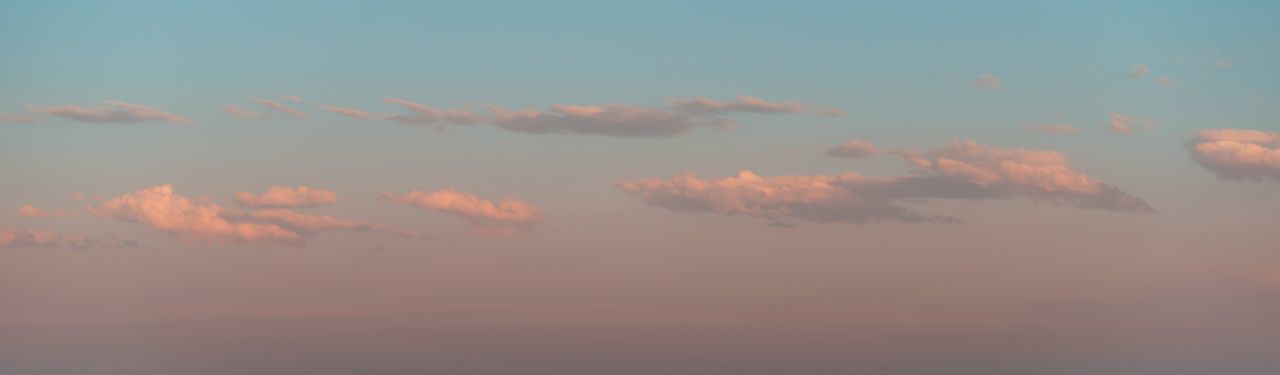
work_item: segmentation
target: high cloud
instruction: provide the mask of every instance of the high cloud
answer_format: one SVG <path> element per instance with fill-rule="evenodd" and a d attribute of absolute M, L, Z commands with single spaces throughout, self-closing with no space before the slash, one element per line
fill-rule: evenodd
<path fill-rule="evenodd" d="M 176 124 L 190 124 L 191 120 L 168 112 L 142 105 L 129 103 L 121 101 L 108 100 L 102 102 L 106 106 L 89 108 L 68 104 L 57 106 L 28 106 L 28 112 L 35 114 L 56 116 L 81 121 L 95 123 L 128 123 L 151 122 L 166 122 Z"/>
<path fill-rule="evenodd" d="M 16 212 L 19 217 L 44 217 L 53 218 L 74 217 L 79 215 L 79 212 L 55 210 L 44 210 L 36 207 L 30 204 L 27 204 L 20 207 Z"/>
<path fill-rule="evenodd" d="M 1156 122 L 1154 120 L 1112 112 L 1109 114 L 1110 120 L 1109 128 L 1111 132 L 1119 134 L 1128 134 L 1141 129 L 1147 129 L 1155 126 Z"/>
<path fill-rule="evenodd" d="M 1070 125 L 1062 124 L 1042 124 L 1031 127 L 1031 129 L 1037 131 L 1046 133 L 1061 134 L 1066 134 L 1075 133 L 1080 130 Z"/>
<path fill-rule="evenodd" d="M 972 84 L 978 87 L 983 88 L 989 90 L 998 90 L 1004 88 L 1002 80 L 999 76 L 991 75 L 984 75 L 979 76 Z"/>
<path fill-rule="evenodd" d="M 251 100 L 268 107 L 274 111 L 286 114 L 295 117 L 306 117 L 305 113 L 299 110 L 290 107 L 284 104 L 274 100 L 255 97 L 252 97 Z"/>
<path fill-rule="evenodd" d="M 870 143 L 859 140 L 849 140 L 849 141 L 833 147 L 826 151 L 826 155 L 833 157 L 850 158 L 866 158 L 873 157 L 879 154 L 877 147 Z"/>
<path fill-rule="evenodd" d="M 0 122 L 8 122 L 26 124 L 35 124 L 39 123 L 39 118 L 32 116 L 26 116 L 14 115 L 6 113 L 0 112 Z"/>
<path fill-rule="evenodd" d="M 351 230 L 399 234 L 377 226 L 336 219 L 322 215 L 308 215 L 281 209 L 244 211 L 224 208 L 212 203 L 195 201 L 174 193 L 172 186 L 167 184 L 152 187 L 119 196 L 90 207 L 91 212 L 97 217 L 141 223 L 184 240 L 214 242 L 303 244 L 304 238 L 322 231 L 337 230 Z"/>
<path fill-rule="evenodd" d="M 904 159 L 923 170 L 926 174 L 895 177 L 870 177 L 857 174 L 764 177 L 745 170 L 735 176 L 716 180 L 704 180 L 691 173 L 665 180 L 650 179 L 617 183 L 624 191 L 650 205 L 682 212 L 707 212 L 730 216 L 738 215 L 764 218 L 777 223 L 792 220 L 863 223 L 881 221 L 950 223 L 959 220 L 948 216 L 924 214 L 898 205 L 905 200 L 937 198 L 973 200 L 1018 197 L 1078 207 L 1119 211 L 1154 212 L 1144 201 L 1073 169 L 1061 153 L 1051 151 L 993 148 L 970 141 L 958 141 L 946 148 L 926 153 L 899 152 Z"/>
<path fill-rule="evenodd" d="M 251 111 L 237 105 L 229 104 L 223 107 L 224 111 L 229 113 L 236 117 L 246 119 L 256 118 L 260 117 L 263 113 Z"/>
<path fill-rule="evenodd" d="M 94 241 L 84 237 L 68 236 L 59 235 L 55 232 L 12 228 L 0 228 L 0 248 L 29 248 L 64 247 L 83 248 L 92 247 Z"/>
<path fill-rule="evenodd" d="M 677 109 L 694 113 L 721 114 L 733 112 L 745 112 L 761 114 L 782 113 L 797 113 L 805 111 L 807 105 L 797 102 L 788 102 L 776 103 L 757 98 L 746 96 L 738 96 L 734 100 L 724 101 L 718 101 L 704 98 L 682 99 L 672 99 L 671 102 Z"/>
<path fill-rule="evenodd" d="M 478 197 L 470 193 L 447 189 L 429 192 L 415 191 L 399 196 L 385 193 L 379 198 L 384 201 L 415 206 L 422 209 L 431 210 L 464 218 L 468 221 L 472 230 L 480 233 L 501 235 L 518 234 L 532 230 L 539 220 L 539 210 L 533 205 L 514 199 L 504 199 L 496 204 Z"/>
<path fill-rule="evenodd" d="M 388 119 L 404 124 L 432 125 L 443 124 L 468 125 L 485 123 L 485 118 L 466 109 L 437 109 L 427 105 L 396 98 L 387 98 L 385 102 L 403 106 L 412 113 L 408 115 L 390 115 Z"/>
<path fill-rule="evenodd" d="M 264 208 L 299 207 L 313 207 L 331 204 L 337 202 L 337 195 L 333 191 L 302 186 L 295 188 L 280 186 L 270 186 L 265 193 L 259 195 L 249 192 L 236 192 L 234 199 L 235 203 L 245 207 Z"/>
<path fill-rule="evenodd" d="M 1267 179 L 1280 180 L 1280 132 L 1271 132 L 1243 129 L 1211 129 L 1201 131 L 1187 145 L 1194 159 L 1202 166 L 1221 178 L 1231 180 L 1254 180 L 1259 181 Z"/>

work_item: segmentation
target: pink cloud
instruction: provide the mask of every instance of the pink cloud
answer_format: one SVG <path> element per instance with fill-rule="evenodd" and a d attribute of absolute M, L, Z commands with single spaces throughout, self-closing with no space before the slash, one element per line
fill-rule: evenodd
<path fill-rule="evenodd" d="M 760 114 L 783 113 L 797 113 L 805 111 L 807 105 L 797 102 L 788 102 L 776 103 L 757 98 L 746 96 L 737 96 L 734 100 L 724 101 L 718 101 L 704 98 L 680 99 L 672 99 L 671 102 L 677 109 L 695 113 L 722 114 L 732 112 L 747 112 Z"/>
<path fill-rule="evenodd" d="M 1131 72 L 1128 77 L 1130 79 L 1137 79 L 1150 72 L 1151 68 L 1144 64 L 1135 64 L 1131 70 Z"/>
<path fill-rule="evenodd" d="M 1079 129 L 1070 125 L 1062 124 L 1042 124 L 1031 127 L 1031 129 L 1039 132 L 1057 134 L 1070 134 L 1079 132 Z"/>
<path fill-rule="evenodd" d="M 283 113 L 295 117 L 306 117 L 305 113 L 299 110 L 287 106 L 275 100 L 252 97 L 251 100 L 268 107 L 277 112 Z"/>
<path fill-rule="evenodd" d="M 225 215 L 229 220 L 268 223 L 277 225 L 308 237 L 322 231 L 347 231 L 379 233 L 411 238 L 416 236 L 411 232 L 394 230 L 378 225 L 350 220 L 335 218 L 327 215 L 311 214 L 305 214 L 286 209 L 265 209 L 243 212 L 233 212 Z"/>
<path fill-rule="evenodd" d="M 92 240 L 82 237 L 60 235 L 55 232 L 49 231 L 42 231 L 13 228 L 0 228 L 0 248 L 20 248 L 31 247 L 35 248 L 56 247 L 64 247 L 84 248 L 91 247 L 94 243 Z"/>
<path fill-rule="evenodd" d="M 271 223 L 236 222 L 228 221 L 224 216 L 228 211 L 216 204 L 195 202 L 183 196 L 175 194 L 171 185 L 165 184 L 144 189 L 107 200 L 96 206 L 90 207 L 92 213 L 99 217 L 141 223 L 185 240 L 192 240 L 214 242 L 267 242 L 301 244 L 302 236 L 295 232 Z"/>
<path fill-rule="evenodd" d="M 1271 132 L 1243 129 L 1210 129 L 1201 131 L 1187 145 L 1194 159 L 1202 166 L 1212 172 L 1220 178 L 1230 180 L 1253 180 L 1260 181 L 1265 179 L 1280 180 L 1280 132 Z"/>
<path fill-rule="evenodd" d="M 70 104 L 49 107 L 43 106 L 28 106 L 28 112 L 36 114 L 57 116 L 92 123 L 133 123 L 158 121 L 176 124 L 190 124 L 191 120 L 165 111 L 141 105 L 118 101 L 108 100 L 102 102 L 106 107 L 85 108 Z"/>
<path fill-rule="evenodd" d="M 304 101 L 301 97 L 294 95 L 280 95 L 280 97 L 285 99 L 296 103 L 300 103 Z"/>
<path fill-rule="evenodd" d="M 395 115 L 379 113 L 373 113 L 351 108 L 342 107 L 329 105 L 321 106 L 322 109 L 341 115 L 352 118 L 361 119 L 381 119 L 385 118 L 389 119 Z"/>
<path fill-rule="evenodd" d="M 78 212 L 54 210 L 46 210 L 40 209 L 30 204 L 25 204 L 17 210 L 17 215 L 21 217 L 38 217 L 59 218 L 80 216 Z"/>
<path fill-rule="evenodd" d="M 425 125 L 448 124 L 465 125 L 480 124 L 486 121 L 483 117 L 466 109 L 437 109 L 427 105 L 396 98 L 387 98 L 386 102 L 404 107 L 410 111 L 411 115 L 391 115 L 388 119 L 404 124 L 421 124 Z"/>
<path fill-rule="evenodd" d="M 1119 134 L 1128 134 L 1140 129 L 1145 129 L 1154 127 L 1156 123 L 1154 120 L 1133 116 L 1126 115 L 1114 112 L 1110 112 L 1110 131 Z"/>
<path fill-rule="evenodd" d="M 248 119 L 261 117 L 262 113 L 247 110 L 237 105 L 229 104 L 223 107 L 224 111 L 229 113 L 236 117 L 241 118 Z"/>
<path fill-rule="evenodd" d="M 1154 79 L 1153 81 L 1158 84 L 1165 86 L 1175 86 L 1178 82 L 1167 76 L 1163 76 Z"/>
<path fill-rule="evenodd" d="M 337 195 L 333 191 L 302 186 L 295 188 L 280 186 L 270 186 L 265 193 L 258 195 L 248 192 L 237 192 L 233 201 L 242 206 L 259 208 L 272 207 L 276 208 L 283 207 L 313 207 L 337 203 Z"/>
<path fill-rule="evenodd" d="M 14 115 L 0 112 L 0 122 L 8 122 L 26 124 L 35 124 L 39 123 L 39 118 L 32 116 L 26 116 Z"/>
<path fill-rule="evenodd" d="M 999 76 L 985 74 L 979 76 L 976 80 L 972 82 L 973 85 L 988 90 L 998 90 L 1004 88 L 1002 80 Z"/>
<path fill-rule="evenodd" d="M 870 143 L 859 140 L 849 140 L 849 141 L 833 147 L 826 151 L 826 155 L 831 157 L 852 158 L 866 158 L 873 157 L 879 154 L 877 147 Z"/>
<path fill-rule="evenodd" d="M 537 134 L 561 133 L 629 137 L 673 137 L 687 132 L 697 126 L 708 124 L 723 124 L 723 121 L 713 121 L 681 111 L 674 111 L 660 108 L 644 107 L 620 104 L 601 106 L 553 105 L 548 112 L 532 110 L 508 111 L 496 106 L 489 106 L 490 111 L 494 113 L 493 122 L 499 128 L 519 132 Z"/>
<path fill-rule="evenodd" d="M 505 199 L 496 204 L 490 201 L 484 200 L 470 193 L 447 189 L 429 192 L 412 191 L 399 197 L 385 192 L 379 198 L 384 201 L 415 206 L 421 208 L 464 218 L 469 222 L 472 230 L 480 233 L 502 235 L 517 234 L 531 231 L 540 219 L 539 209 L 529 204 L 515 199 Z"/>

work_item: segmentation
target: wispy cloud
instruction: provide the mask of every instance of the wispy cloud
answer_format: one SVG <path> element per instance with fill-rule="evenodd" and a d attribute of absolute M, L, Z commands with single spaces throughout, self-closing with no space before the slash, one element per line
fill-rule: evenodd
<path fill-rule="evenodd" d="M 856 159 L 873 157 L 879 154 L 879 151 L 875 145 L 867 142 L 855 139 L 847 141 L 831 148 L 826 151 L 826 155 L 831 157 L 850 158 Z"/>
<path fill-rule="evenodd" d="M 1001 78 L 995 75 L 984 74 L 979 76 L 976 80 L 972 82 L 973 85 L 988 90 L 998 90 L 1004 88 L 1004 85 Z"/>
<path fill-rule="evenodd" d="M 761 114 L 786 113 L 798 113 L 806 110 L 806 105 L 799 102 L 771 102 L 761 99 L 748 96 L 737 96 L 734 100 L 720 101 L 705 98 L 679 99 L 681 98 L 671 99 L 671 103 L 679 110 L 695 113 L 716 114 L 724 114 L 734 112 L 745 112 Z"/>
<path fill-rule="evenodd" d="M 388 193 L 381 194 L 380 200 L 388 202 L 410 205 L 423 209 L 465 218 L 473 231 L 484 234 L 505 235 L 517 234 L 531 231 L 538 222 L 540 217 L 539 210 L 533 205 L 514 199 L 505 199 L 497 203 L 482 199 L 470 193 L 447 189 L 427 192 L 413 191 L 399 196 Z"/>
<path fill-rule="evenodd" d="M 34 217 L 57 218 L 74 217 L 79 216 L 79 212 L 56 210 L 46 210 L 38 208 L 30 204 L 22 205 L 17 211 L 16 214 L 21 217 Z"/>
<path fill-rule="evenodd" d="M 687 132 L 700 125 L 719 124 L 724 122 L 684 112 L 652 107 L 643 107 L 621 104 L 602 106 L 554 105 L 546 112 L 531 110 L 508 111 L 496 106 L 489 106 L 490 111 L 494 113 L 493 123 L 500 128 L 512 131 L 535 134 L 563 133 L 628 137 L 673 137 Z"/>
<path fill-rule="evenodd" d="M 1132 68 L 1130 73 L 1128 77 L 1130 79 L 1137 79 L 1151 72 L 1151 68 L 1144 64 L 1135 64 Z"/>
<path fill-rule="evenodd" d="M 28 112 L 35 114 L 56 116 L 79 121 L 94 123 L 129 123 L 152 122 L 166 122 L 176 124 L 189 124 L 193 122 L 184 117 L 147 106 L 120 101 L 109 100 L 101 102 L 106 106 L 100 107 L 82 107 L 71 104 L 67 104 L 56 106 L 43 106 L 33 105 L 27 107 Z"/>
<path fill-rule="evenodd" d="M 321 109 L 351 118 L 360 119 L 388 119 L 395 115 L 380 113 L 373 113 L 351 108 L 328 105 L 321 106 Z"/>
<path fill-rule="evenodd" d="M 1116 112 L 1112 112 L 1108 114 L 1110 118 L 1109 129 L 1112 133 L 1123 134 L 1127 134 L 1132 133 L 1136 130 L 1141 130 L 1148 129 L 1157 125 L 1155 120 L 1134 116 L 1121 114 Z"/>
<path fill-rule="evenodd" d="M 410 111 L 409 115 L 394 114 L 387 118 L 402 124 L 425 125 L 437 125 L 444 124 L 465 125 L 480 124 L 486 122 L 485 118 L 467 109 L 437 109 L 424 104 L 389 97 L 385 102 L 402 106 Z"/>
<path fill-rule="evenodd" d="M 26 124 L 39 124 L 39 118 L 32 116 L 26 116 L 16 115 L 0 112 L 0 122 L 8 122 Z"/>
<path fill-rule="evenodd" d="M 306 117 L 305 113 L 299 110 L 290 107 L 284 104 L 274 100 L 255 97 L 252 97 L 251 100 L 268 107 L 277 112 L 286 114 L 295 117 Z"/>
<path fill-rule="evenodd" d="M 1187 145 L 1194 159 L 1202 166 L 1212 172 L 1220 178 L 1228 180 L 1253 180 L 1258 181 L 1269 179 L 1280 181 L 1280 132 L 1272 132 L 1244 129 L 1211 129 L 1200 131 Z"/>
<path fill-rule="evenodd" d="M 299 103 L 304 102 L 304 101 L 301 97 L 294 95 L 280 95 L 280 97 L 290 101 L 292 102 Z"/>
<path fill-rule="evenodd" d="M 236 192 L 234 199 L 235 203 L 245 207 L 262 208 L 305 207 L 314 207 L 332 204 L 338 201 L 337 196 L 333 191 L 303 186 L 292 188 L 284 186 L 270 186 L 265 193 L 259 195 L 249 192 Z"/>
<path fill-rule="evenodd" d="M 0 248 L 37 248 L 60 247 L 85 248 L 92 247 L 95 242 L 90 239 L 85 237 L 73 236 L 66 236 L 50 231 L 43 231 L 14 228 L 0 228 Z"/>
<path fill-rule="evenodd" d="M 1153 81 L 1158 84 L 1166 87 L 1170 86 L 1174 86 L 1178 84 L 1178 82 L 1171 78 L 1167 76 L 1162 76 L 1154 79 Z"/>
<path fill-rule="evenodd" d="M 231 114 L 236 117 L 244 119 L 249 119 L 261 117 L 263 113 L 251 111 L 243 108 L 237 105 L 232 104 L 228 104 L 223 107 L 224 111 Z"/>
<path fill-rule="evenodd" d="M 1042 124 L 1029 127 L 1032 130 L 1045 133 L 1060 134 L 1070 134 L 1079 132 L 1079 129 L 1067 124 Z"/>

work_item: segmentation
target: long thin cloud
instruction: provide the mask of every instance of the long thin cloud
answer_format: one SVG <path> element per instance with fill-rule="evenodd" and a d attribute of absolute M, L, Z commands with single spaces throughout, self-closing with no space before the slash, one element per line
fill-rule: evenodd
<path fill-rule="evenodd" d="M 98 107 L 82 107 L 71 104 L 67 104 L 56 106 L 43 106 L 33 105 L 27 107 L 27 111 L 34 114 L 55 116 L 80 121 L 92 123 L 130 123 L 153 122 L 166 122 L 174 124 L 189 124 L 193 122 L 184 117 L 147 106 L 120 101 L 109 100 L 101 102 L 106 106 Z"/>

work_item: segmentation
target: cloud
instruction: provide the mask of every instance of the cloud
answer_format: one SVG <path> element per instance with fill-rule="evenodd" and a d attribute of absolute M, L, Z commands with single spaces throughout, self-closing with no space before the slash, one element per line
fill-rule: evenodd
<path fill-rule="evenodd" d="M 1132 68 L 1130 73 L 1128 77 L 1130 79 L 1137 79 L 1149 73 L 1151 70 L 1147 65 L 1143 64 L 1135 64 Z"/>
<path fill-rule="evenodd" d="M 1072 168 L 1064 154 L 1055 151 L 1023 149 L 1008 149 L 985 146 L 972 141 L 956 141 L 946 148 L 922 154 L 907 152 L 899 153 L 905 160 L 937 177 L 957 179 L 995 197 L 1008 196 L 1022 196 L 1037 200 L 1086 208 L 1122 211 L 1155 212 L 1152 208 L 1140 199 Z"/>
<path fill-rule="evenodd" d="M 394 115 L 379 113 L 373 113 L 355 109 L 329 105 L 321 106 L 322 109 L 341 115 L 352 118 L 361 119 L 389 119 Z"/>
<path fill-rule="evenodd" d="M 960 220 L 949 216 L 921 213 L 902 206 L 900 202 L 924 199 L 950 199 L 971 200 L 1025 197 L 1034 200 L 1081 208 L 1139 212 L 1154 212 L 1152 208 L 1140 199 L 1071 168 L 1063 154 L 1052 151 L 992 148 L 970 141 L 958 141 L 946 148 L 926 153 L 898 152 L 903 159 L 924 170 L 922 175 L 871 177 L 856 174 L 764 177 L 745 169 L 735 176 L 714 180 L 705 180 L 691 173 L 666 179 L 648 179 L 617 183 L 618 188 L 650 205 L 680 212 L 703 212 L 729 216 L 748 216 L 786 224 L 788 220 L 860 223 L 887 221 L 910 223 L 954 223 Z"/>
<path fill-rule="evenodd" d="M 1261 181 L 1267 179 L 1280 180 L 1280 132 L 1271 132 L 1243 129 L 1210 129 L 1201 131 L 1186 145 L 1195 161 L 1222 179 L 1231 180 L 1248 180 Z"/>
<path fill-rule="evenodd" d="M 54 210 L 46 210 L 40 209 L 30 204 L 27 204 L 20 207 L 16 212 L 19 217 L 36 217 L 59 218 L 80 216 L 78 212 Z"/>
<path fill-rule="evenodd" d="M 70 104 L 49 107 L 32 105 L 27 107 L 28 112 L 35 114 L 56 116 L 81 121 L 93 123 L 129 123 L 152 122 L 166 122 L 174 124 L 190 124 L 191 120 L 184 117 L 146 106 L 119 101 L 108 100 L 102 102 L 106 107 L 85 108 Z"/>
<path fill-rule="evenodd" d="M 247 110 L 237 105 L 232 104 L 228 104 L 223 107 L 224 111 L 229 113 L 236 117 L 245 119 L 249 119 L 261 117 L 262 113 Z"/>
<path fill-rule="evenodd" d="M 304 101 L 301 97 L 294 95 L 281 95 L 279 96 L 285 99 L 296 103 L 300 103 Z"/>
<path fill-rule="evenodd" d="M 270 186 L 265 193 L 258 195 L 248 192 L 236 192 L 234 202 L 244 207 L 263 208 L 300 207 L 314 207 L 331 204 L 337 202 L 337 195 L 333 191 L 302 186 L 295 189 L 283 186 Z"/>
<path fill-rule="evenodd" d="M 1133 116 L 1126 115 L 1114 112 L 1110 112 L 1110 124 L 1109 128 L 1111 132 L 1119 134 L 1128 134 L 1140 129 L 1145 129 L 1154 127 L 1156 123 L 1154 120 Z"/>
<path fill-rule="evenodd" d="M 1003 88 L 1002 79 L 998 76 L 985 74 L 979 76 L 972 84 L 978 87 L 983 88 L 989 90 L 998 90 Z"/>
<path fill-rule="evenodd" d="M 1178 84 L 1178 82 L 1169 77 L 1165 76 L 1161 76 L 1153 80 L 1154 82 L 1163 86 L 1173 86 Z"/>
<path fill-rule="evenodd" d="M 306 117 L 305 113 L 299 110 L 287 106 L 275 100 L 252 97 L 251 100 L 268 107 L 277 112 L 283 113 L 295 117 Z"/>
<path fill-rule="evenodd" d="M 480 124 L 486 122 L 485 118 L 466 109 L 437 109 L 427 105 L 396 98 L 387 98 L 385 102 L 399 105 L 411 111 L 411 115 L 390 115 L 388 119 L 404 124 L 431 125 L 444 124 L 465 125 Z"/>
<path fill-rule="evenodd" d="M 300 244 L 303 238 L 300 234 L 272 223 L 234 222 L 228 220 L 224 217 L 229 211 L 215 204 L 194 202 L 183 196 L 175 194 L 171 185 L 165 184 L 144 189 L 107 200 L 96 206 L 90 206 L 91 213 L 98 217 L 133 222 L 138 222 L 185 240 L 216 242 L 266 242 Z"/>
<path fill-rule="evenodd" d="M 393 230 L 378 225 L 336 218 L 327 215 L 311 214 L 305 214 L 286 209 L 265 209 L 240 212 L 231 212 L 225 215 L 230 221 L 274 224 L 304 236 L 312 236 L 324 231 L 351 231 L 387 234 L 410 238 L 416 237 L 412 232 Z"/>
<path fill-rule="evenodd" d="M 514 199 L 505 199 L 496 204 L 479 198 L 473 194 L 449 189 L 444 189 L 430 192 L 412 191 L 399 197 L 385 192 L 380 196 L 380 200 L 394 203 L 410 205 L 464 218 L 468 221 L 472 230 L 480 233 L 502 235 L 518 234 L 531 231 L 538 222 L 540 217 L 539 210 L 533 205 Z"/>
<path fill-rule="evenodd" d="M 1080 130 L 1070 125 L 1062 124 L 1042 124 L 1031 127 L 1031 129 L 1037 131 L 1046 133 L 1063 134 L 1077 133 Z"/>
<path fill-rule="evenodd" d="M 859 140 L 849 140 L 849 141 L 833 147 L 826 151 L 826 155 L 831 157 L 852 158 L 866 158 L 873 157 L 879 154 L 879 150 L 873 144 Z"/>
<path fill-rule="evenodd" d="M 6 113 L 0 112 L 0 122 L 8 122 L 26 124 L 35 124 L 39 123 L 39 118 L 32 116 L 26 116 L 14 115 Z"/>
<path fill-rule="evenodd" d="M 94 241 L 83 237 L 71 236 L 64 236 L 51 231 L 42 231 L 13 228 L 0 228 L 0 248 L 38 248 L 61 247 L 86 248 L 93 246 Z"/>
<path fill-rule="evenodd" d="M 724 114 L 734 112 L 746 112 L 760 114 L 789 113 L 797 113 L 805 111 L 807 105 L 797 102 L 788 102 L 776 103 L 748 96 L 737 96 L 734 100 L 724 101 L 718 101 L 704 98 L 682 99 L 672 99 L 671 103 L 679 110 L 693 113 L 708 114 Z"/>
<path fill-rule="evenodd" d="M 621 104 L 601 106 L 552 105 L 549 112 L 541 112 L 533 110 L 508 111 L 495 106 L 489 106 L 490 111 L 494 113 L 493 123 L 500 128 L 512 131 L 535 134 L 561 133 L 610 136 L 658 137 L 672 137 L 685 133 L 695 127 L 705 124 L 711 124 L 705 118 L 684 112 L 650 107 L 643 107 Z"/>

